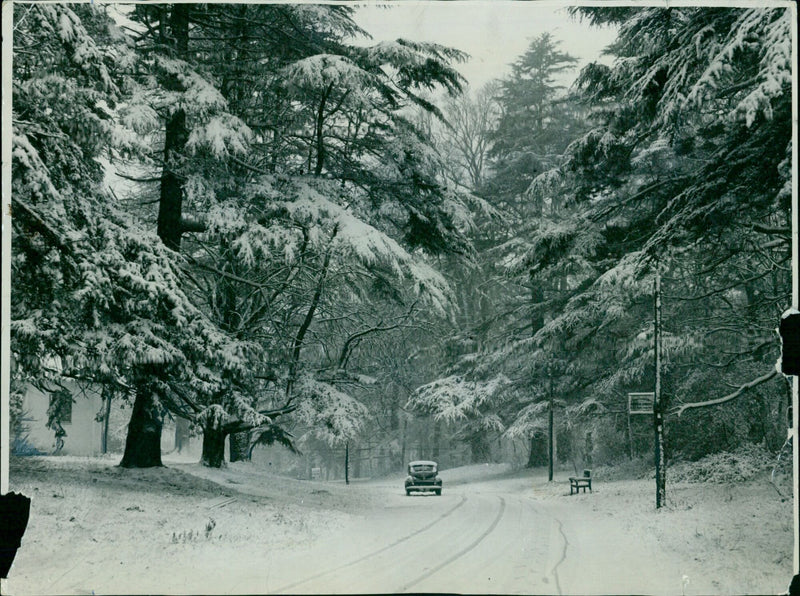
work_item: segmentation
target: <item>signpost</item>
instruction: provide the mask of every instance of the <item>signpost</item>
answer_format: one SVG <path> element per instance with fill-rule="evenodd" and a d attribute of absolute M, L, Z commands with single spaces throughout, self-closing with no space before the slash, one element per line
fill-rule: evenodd
<path fill-rule="evenodd" d="M 628 411 L 629 415 L 644 414 L 653 415 L 654 393 L 652 392 L 643 392 L 639 393 L 628 393 Z"/>
<path fill-rule="evenodd" d="M 629 448 L 629 456 L 632 461 L 634 455 L 631 417 L 633 415 L 653 415 L 654 392 L 633 392 L 628 394 L 627 417 Z"/>

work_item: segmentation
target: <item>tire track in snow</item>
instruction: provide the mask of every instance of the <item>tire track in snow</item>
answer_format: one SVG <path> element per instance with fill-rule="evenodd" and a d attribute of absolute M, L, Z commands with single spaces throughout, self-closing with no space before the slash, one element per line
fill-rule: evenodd
<path fill-rule="evenodd" d="M 446 560 L 415 579 L 399 588 L 398 592 L 405 592 L 413 586 L 416 585 L 452 563 L 472 550 L 481 542 L 496 528 L 503 516 L 506 505 L 504 498 L 499 496 L 500 503 L 500 507 L 497 515 L 490 526 L 476 539 L 466 547 L 456 553 Z"/>
<path fill-rule="evenodd" d="M 553 520 L 558 526 L 558 530 L 563 540 L 563 547 L 560 558 L 553 566 L 550 571 L 550 575 L 554 578 L 555 583 L 558 596 L 562 595 L 562 590 L 560 583 L 557 569 L 566 559 L 569 543 L 563 528 L 563 523 L 557 518 L 553 518 Z"/>
<path fill-rule="evenodd" d="M 436 518 L 431 522 L 415 531 L 380 548 L 342 565 L 322 571 L 275 590 L 269 592 L 275 595 L 321 577 L 355 565 L 380 554 L 399 545 L 408 540 L 428 530 L 449 516 L 466 503 L 468 497 L 462 496 L 460 502 L 443 514 Z"/>

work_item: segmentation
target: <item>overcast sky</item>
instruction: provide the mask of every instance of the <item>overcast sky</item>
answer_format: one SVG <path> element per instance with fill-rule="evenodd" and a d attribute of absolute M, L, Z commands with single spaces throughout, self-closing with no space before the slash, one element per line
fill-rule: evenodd
<path fill-rule="evenodd" d="M 457 48 L 471 54 L 472 60 L 458 67 L 473 88 L 478 88 L 490 80 L 509 73 L 508 65 L 524 52 L 532 39 L 544 32 L 549 32 L 562 43 L 561 48 L 579 59 L 578 67 L 562 83 L 567 84 L 573 80 L 579 68 L 589 62 L 601 59 L 601 52 L 614 38 L 614 30 L 607 28 L 595 28 L 570 17 L 563 3 L 549 2 L 486 0 L 416 2 L 406 0 L 386 6 L 371 5 L 360 7 L 355 14 L 355 21 L 373 36 L 373 41 L 391 40 L 401 37 L 419 41 L 431 41 Z"/>

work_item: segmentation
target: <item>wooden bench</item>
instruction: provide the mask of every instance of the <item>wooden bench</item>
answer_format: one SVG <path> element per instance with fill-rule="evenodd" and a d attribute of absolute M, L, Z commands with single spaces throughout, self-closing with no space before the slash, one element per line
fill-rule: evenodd
<path fill-rule="evenodd" d="M 584 475 L 581 477 L 569 477 L 570 485 L 570 495 L 574 494 L 579 492 L 582 487 L 584 494 L 587 487 L 588 487 L 591 493 L 592 489 L 592 485 L 591 470 L 584 470 Z"/>

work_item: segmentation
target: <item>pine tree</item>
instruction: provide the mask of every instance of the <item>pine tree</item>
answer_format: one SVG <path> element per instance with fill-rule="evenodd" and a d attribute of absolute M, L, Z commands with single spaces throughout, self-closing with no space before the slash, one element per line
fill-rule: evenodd
<path fill-rule="evenodd" d="M 416 289 L 442 309 L 448 300 L 446 283 L 419 258 L 413 258 L 397 241 L 433 250 L 469 252 L 469 246 L 451 218 L 461 199 L 433 182 L 426 140 L 400 114 L 404 101 L 422 102 L 413 89 L 441 83 L 457 92 L 458 77 L 445 61 L 460 54 L 438 46 L 403 42 L 366 49 L 344 45 L 342 37 L 359 31 L 349 20 L 349 9 L 267 5 L 248 7 L 190 7 L 179 23 L 188 20 L 188 47 L 193 63 L 180 59 L 185 50 L 161 43 L 167 57 L 156 56 L 150 70 L 169 75 L 151 90 L 141 89 L 136 98 L 140 106 L 153 106 L 172 76 L 180 84 L 170 94 L 186 114 L 185 139 L 177 163 L 187 204 L 201 212 L 195 219 L 180 218 L 196 233 L 182 245 L 193 270 L 191 296 L 223 332 L 237 341 L 257 343 L 273 365 L 257 367 L 253 378 L 229 381 L 229 390 L 214 393 L 197 413 L 182 413 L 205 426 L 204 437 L 215 437 L 203 461 L 221 462 L 220 442 L 229 432 L 253 432 L 256 439 L 263 423 L 274 433 L 271 415 L 285 415 L 296 408 L 294 389 L 303 369 L 303 355 L 308 335 L 315 332 L 315 318 L 335 300 L 363 300 L 370 284 L 388 286 L 392 293 Z M 173 40 L 171 12 L 142 6 L 137 9 L 150 34 Z M 302 179 L 296 166 L 317 152 L 311 163 L 331 165 L 325 172 L 309 167 L 313 179 Z M 407 219 L 392 217 L 393 226 L 379 212 L 391 207 L 407 213 Z M 381 69 L 387 64 L 404 72 L 397 85 Z M 306 131 L 313 131 L 306 144 L 285 144 L 287 138 L 302 139 Z M 358 292 L 338 292 L 345 279 L 354 282 Z M 332 165 L 344 159 L 357 178 Z M 358 84 L 352 100 L 344 83 Z M 334 67 L 318 72 L 314 68 L 329 61 Z M 237 59 L 232 69 L 219 55 Z M 290 50 L 283 46 L 286 38 L 294 40 Z M 322 15 L 335 17 L 323 26 Z M 370 163 L 379 155 L 382 168 Z M 130 106 L 127 113 L 147 112 Z"/>
<path fill-rule="evenodd" d="M 494 174 L 488 182 L 486 190 L 505 204 L 510 203 L 520 209 L 535 209 L 530 197 L 522 196 L 537 175 L 554 167 L 559 156 L 580 128 L 569 103 L 563 100 L 563 86 L 556 84 L 555 77 L 574 67 L 577 59 L 559 49 L 560 43 L 548 33 L 543 33 L 533 40 L 524 54 L 513 63 L 511 75 L 501 81 L 497 98 L 501 113 L 492 137 L 493 142 L 490 154 Z"/>
<path fill-rule="evenodd" d="M 481 352 L 463 353 L 444 375 L 456 372 L 480 382 L 505 372 L 515 387 L 495 405 L 508 437 L 525 439 L 545 427 L 548 410 L 548 365 L 559 367 L 553 385 L 558 410 L 573 429 L 604 433 L 615 449 L 624 450 L 624 431 L 604 425 L 627 392 L 653 390 L 653 267 L 659 262 L 663 280 L 663 388 L 667 418 L 667 457 L 679 450 L 693 457 L 747 440 L 765 440 L 773 434 L 762 418 L 767 411 L 776 426 L 785 396 L 772 366 L 779 350 L 775 336 L 768 333 L 788 300 L 789 119 L 789 13 L 782 9 L 580 9 L 580 13 L 599 23 L 614 22 L 621 30 L 610 51 L 618 59 L 610 66 L 594 64 L 582 70 L 577 89 L 586 107 L 555 101 L 566 113 L 585 118 L 548 158 L 521 165 L 519 184 L 510 190 L 486 184 L 483 197 L 522 216 L 497 233 L 487 253 L 499 270 L 506 270 L 508 308 L 496 308 Z M 510 156 L 538 124 L 535 119 L 502 137 Z M 725 415 L 713 416 L 697 409 L 738 401 Z M 459 337 L 478 337 L 477 326 L 462 330 Z M 736 390 L 720 391 L 720 378 Z M 720 433 L 698 432 L 712 424 Z"/>
<path fill-rule="evenodd" d="M 677 401 L 676 397 L 712 391 L 722 372 L 734 386 L 766 365 L 778 347 L 760 330 L 787 299 L 789 284 L 784 267 L 789 255 L 784 233 L 788 228 L 786 160 L 789 95 L 787 61 L 782 56 L 788 40 L 788 14 L 785 10 L 689 9 L 647 9 L 611 14 L 599 8 L 580 11 L 594 20 L 619 19 L 620 35 L 610 49 L 619 59 L 611 66 L 589 65 L 578 82 L 591 101 L 596 127 L 568 148 L 564 166 L 535 179 L 530 192 L 566 196 L 569 216 L 563 225 L 537 240 L 531 261 L 541 268 L 574 262 L 573 295 L 562 314 L 542 330 L 540 337 L 589 338 L 580 358 L 592 358 L 599 346 L 590 329 L 618 330 L 625 349 L 618 364 L 597 379 L 590 399 L 652 387 L 652 303 L 652 268 L 660 262 L 664 276 L 665 411 L 675 413 L 727 401 L 776 376 L 763 370 L 756 380 L 721 398 Z M 685 418 L 673 419 L 675 442 L 669 449 L 692 449 Z M 773 399 L 783 399 L 773 388 Z"/>
<path fill-rule="evenodd" d="M 12 204 L 19 213 L 14 222 L 12 343 L 20 381 L 37 384 L 52 376 L 110 385 L 133 399 L 141 434 L 129 443 L 138 465 L 160 465 L 160 444 L 153 440 L 160 435 L 160 408 L 168 404 L 177 410 L 186 405 L 169 392 L 169 384 L 197 382 L 198 362 L 215 360 L 219 370 L 244 370 L 240 357 L 186 296 L 179 264 L 157 237 L 128 216 L 104 185 L 104 161 L 118 131 L 114 111 L 124 96 L 127 83 L 122 73 L 132 57 L 118 29 L 92 7 L 52 6 L 28 6 L 19 14 L 14 86 L 15 119 Z M 26 47 L 37 47 L 37 53 L 26 53 Z"/>

